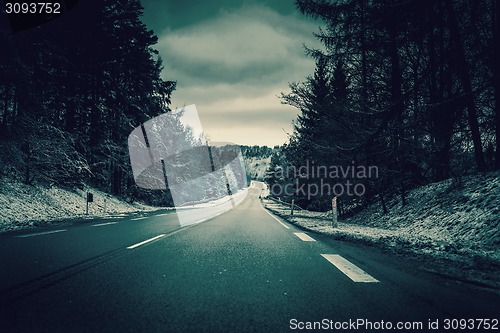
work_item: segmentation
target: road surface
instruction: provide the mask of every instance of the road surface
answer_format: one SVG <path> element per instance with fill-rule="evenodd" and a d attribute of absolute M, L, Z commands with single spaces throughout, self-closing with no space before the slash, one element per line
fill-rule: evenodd
<path fill-rule="evenodd" d="M 459 319 L 489 319 L 492 325 L 500 316 L 500 297 L 496 293 L 430 274 L 420 270 L 416 262 L 385 254 L 376 249 L 337 241 L 301 230 L 272 215 L 262 207 L 258 198 L 261 184 L 255 183 L 245 200 L 233 210 L 202 223 L 180 228 L 175 212 L 95 221 L 77 225 L 5 234 L 0 236 L 0 332 L 288 332 L 311 328 L 340 332 L 437 332 L 427 327 L 438 324 L 439 332 L 447 331 L 445 325 L 460 325 Z M 478 325 L 479 321 L 470 321 L 468 325 Z M 477 329 L 460 332 L 481 332 Z"/>

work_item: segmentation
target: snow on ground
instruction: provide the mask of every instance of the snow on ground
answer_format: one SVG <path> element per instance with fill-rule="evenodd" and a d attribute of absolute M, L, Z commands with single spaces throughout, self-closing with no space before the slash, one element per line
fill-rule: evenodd
<path fill-rule="evenodd" d="M 451 180 L 431 184 L 414 190 L 407 194 L 408 204 L 403 208 L 396 198 L 388 201 L 389 214 L 383 214 L 380 204 L 374 204 L 353 217 L 339 220 L 337 228 L 331 228 L 331 212 L 326 213 L 295 210 L 294 215 L 290 217 L 290 209 L 287 205 L 267 199 L 263 200 L 264 205 L 278 215 L 285 218 L 299 227 L 316 232 L 329 235 L 337 239 L 364 243 L 377 246 L 397 252 L 428 255 L 435 259 L 450 263 L 463 269 L 460 273 L 469 280 L 480 281 L 500 287 L 500 172 L 464 177 L 461 184 Z"/>
<path fill-rule="evenodd" d="M 27 185 L 12 180 L 4 179 L 0 185 L 0 232 L 51 224 L 65 219 L 76 218 L 91 218 L 109 216 L 115 216 L 132 212 L 157 210 L 158 208 L 137 203 L 129 204 L 98 190 L 91 188 L 72 191 L 56 187 L 45 187 L 37 185 Z M 94 203 L 89 203 L 88 215 L 85 215 L 86 207 L 86 194 L 88 190 L 93 194 Z"/>
<path fill-rule="evenodd" d="M 0 232 L 8 231 L 54 224 L 70 219 L 92 219 L 97 217 L 122 216 L 130 213 L 170 209 L 174 207 L 153 207 L 138 203 L 129 204 L 101 191 L 88 187 L 81 190 L 72 191 L 56 187 L 49 187 L 26 185 L 19 182 L 4 180 L 0 186 Z M 191 214 L 196 217 L 201 211 L 206 215 L 217 215 L 223 204 L 228 204 L 231 209 L 233 204 L 237 205 L 246 197 L 247 189 L 244 189 L 230 197 L 225 197 L 207 202 L 192 204 L 176 208 L 182 216 Z M 87 192 L 93 193 L 93 202 L 89 203 L 88 216 L 86 212 L 86 198 Z"/>

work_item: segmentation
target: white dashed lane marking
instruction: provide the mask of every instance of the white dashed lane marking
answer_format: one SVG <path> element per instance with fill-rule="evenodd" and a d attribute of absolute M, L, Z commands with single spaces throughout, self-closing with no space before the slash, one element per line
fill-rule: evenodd
<path fill-rule="evenodd" d="M 133 249 L 148 243 L 152 242 L 165 236 L 166 236 L 166 234 L 162 234 L 157 236 L 144 241 L 133 245 L 126 248 L 129 249 Z"/>
<path fill-rule="evenodd" d="M 146 217 L 141 217 L 137 218 L 130 219 L 135 221 L 136 220 L 140 220 L 148 218 Z"/>
<path fill-rule="evenodd" d="M 103 223 L 91 225 L 94 227 L 99 227 L 103 226 L 110 225 L 118 223 L 119 222 L 106 222 L 108 223 Z"/>
<path fill-rule="evenodd" d="M 51 234 L 62 232 L 68 231 L 65 229 L 59 229 L 61 230 L 56 230 L 44 232 L 41 232 L 29 234 L 16 236 L 15 237 L 19 238 L 23 238 L 37 236 Z"/>
<path fill-rule="evenodd" d="M 338 269 L 353 281 L 356 282 L 362 282 L 366 283 L 373 282 L 380 282 L 368 274 L 364 271 L 341 256 L 336 254 L 320 254 L 331 263 Z"/>
<path fill-rule="evenodd" d="M 303 241 L 313 242 L 317 241 L 308 235 L 304 233 L 294 233 L 294 235 L 295 235 Z"/>

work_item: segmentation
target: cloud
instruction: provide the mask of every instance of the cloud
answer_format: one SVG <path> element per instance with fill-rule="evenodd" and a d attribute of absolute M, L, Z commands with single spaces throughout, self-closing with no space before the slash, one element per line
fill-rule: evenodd
<path fill-rule="evenodd" d="M 273 124 L 288 124 L 291 129 L 290 121 L 295 117 L 297 111 L 281 105 L 280 101 L 276 96 L 282 91 L 288 91 L 288 83 L 302 80 L 314 71 L 314 61 L 304 55 L 303 44 L 318 46 L 311 33 L 316 30 L 316 25 L 298 15 L 281 15 L 264 6 L 252 5 L 229 11 L 222 11 L 214 18 L 176 30 L 167 30 L 160 36 L 157 48 L 164 59 L 165 67 L 165 78 L 177 80 L 178 84 L 173 96 L 173 107 L 192 104 L 196 104 L 201 116 L 205 130 L 217 129 L 217 137 L 229 136 L 225 140 L 236 142 L 234 127 L 238 127 L 240 135 L 260 126 L 268 128 L 269 145 L 280 144 L 286 140 L 280 127 L 276 127 L 276 136 L 271 135 Z M 233 130 L 224 130 L 226 124 L 231 124 Z"/>

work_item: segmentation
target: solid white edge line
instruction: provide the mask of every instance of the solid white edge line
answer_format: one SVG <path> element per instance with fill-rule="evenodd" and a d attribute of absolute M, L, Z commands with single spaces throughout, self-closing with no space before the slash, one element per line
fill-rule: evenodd
<path fill-rule="evenodd" d="M 321 255 L 343 273 L 353 281 L 356 282 L 362 282 L 366 283 L 375 282 L 381 282 L 376 279 L 346 259 L 339 255 L 335 254 L 321 254 Z"/>
<path fill-rule="evenodd" d="M 317 241 L 305 233 L 294 233 L 294 235 L 295 235 L 303 241 L 308 241 L 310 242 Z"/>
<path fill-rule="evenodd" d="M 267 213 L 274 219 L 278 222 L 284 227 L 288 229 L 289 229 L 289 227 L 278 219 L 278 218 L 273 215 L 268 211 L 264 208 L 262 204 L 260 204 L 263 210 Z"/>
<path fill-rule="evenodd" d="M 135 220 L 140 220 L 148 218 L 149 217 L 138 217 L 140 218 L 136 218 L 130 219 L 134 221 Z"/>
<path fill-rule="evenodd" d="M 141 242 L 128 247 L 126 248 L 129 249 L 133 249 L 145 244 L 153 241 L 163 237 L 167 235 L 166 234 L 162 234 L 157 236 L 156 236 L 147 240 Z"/>
<path fill-rule="evenodd" d="M 98 227 L 108 225 L 116 224 L 119 222 L 105 222 L 107 223 L 103 223 L 91 225 L 94 227 Z"/>
<path fill-rule="evenodd" d="M 15 237 L 20 238 L 32 237 L 35 236 L 44 235 L 56 233 L 68 231 L 65 229 L 59 229 L 61 230 L 57 230 L 44 232 L 35 233 L 24 235 L 15 236 Z"/>

